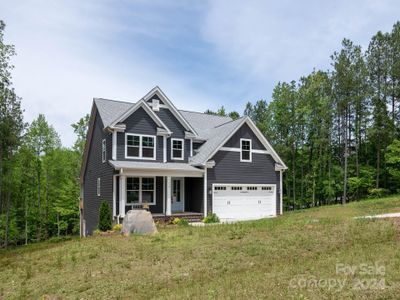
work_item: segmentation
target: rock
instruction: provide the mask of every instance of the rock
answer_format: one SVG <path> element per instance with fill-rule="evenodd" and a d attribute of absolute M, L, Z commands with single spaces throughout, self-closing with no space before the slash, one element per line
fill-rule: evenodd
<path fill-rule="evenodd" d="M 134 234 L 153 234 L 158 232 L 153 219 L 152 215 L 149 211 L 143 210 L 131 210 L 126 213 L 123 222 L 122 235 L 128 236 L 133 233 Z"/>

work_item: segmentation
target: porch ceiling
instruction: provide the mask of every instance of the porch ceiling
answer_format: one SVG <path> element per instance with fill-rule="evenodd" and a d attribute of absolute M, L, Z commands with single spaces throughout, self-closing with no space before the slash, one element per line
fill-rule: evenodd
<path fill-rule="evenodd" d="M 203 170 L 192 166 L 186 163 L 166 163 L 148 162 L 126 161 L 116 161 L 110 160 L 109 163 L 117 170 L 124 174 L 135 173 L 145 173 L 150 175 L 165 176 L 177 176 L 175 175 L 185 176 L 202 177 L 204 173 Z"/>

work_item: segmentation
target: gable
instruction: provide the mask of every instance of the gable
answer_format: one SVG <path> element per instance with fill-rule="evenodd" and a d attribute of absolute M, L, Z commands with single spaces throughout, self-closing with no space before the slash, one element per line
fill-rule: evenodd
<path fill-rule="evenodd" d="M 172 113 L 168 108 L 161 108 L 160 111 L 156 112 L 157 116 L 161 119 L 172 132 L 172 136 L 175 137 L 180 138 L 184 138 L 185 134 L 185 129 L 181 123 L 179 121 Z"/>
<path fill-rule="evenodd" d="M 157 131 L 157 125 L 155 122 L 142 107 L 140 107 L 133 113 L 129 116 L 122 122 L 121 123 L 126 125 L 126 132 L 130 133 L 147 134 L 156 135 Z"/>
<path fill-rule="evenodd" d="M 157 94 L 155 94 L 149 98 L 146 102 L 149 104 L 151 104 L 153 99 L 155 99 L 159 100 L 159 104 L 162 105 L 164 105 L 164 103 Z"/>
<path fill-rule="evenodd" d="M 247 139 L 251 139 L 252 141 L 252 147 L 253 149 L 262 150 L 266 150 L 265 146 L 262 143 L 258 138 L 253 131 L 248 125 L 247 123 L 244 123 L 233 135 L 223 146 L 224 147 L 236 148 L 240 148 L 240 139 L 242 138 Z"/>

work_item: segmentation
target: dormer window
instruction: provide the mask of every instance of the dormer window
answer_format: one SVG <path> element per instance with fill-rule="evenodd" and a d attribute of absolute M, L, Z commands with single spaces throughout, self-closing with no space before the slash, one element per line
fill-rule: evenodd
<path fill-rule="evenodd" d="M 176 160 L 183 160 L 184 158 L 184 140 L 182 139 L 171 139 L 171 159 Z"/>
<path fill-rule="evenodd" d="M 155 147 L 156 141 L 155 136 L 142 135 L 134 134 L 130 134 L 126 133 L 126 143 L 125 156 L 126 158 L 147 159 L 152 160 L 156 159 L 156 154 Z"/>
<path fill-rule="evenodd" d="M 240 139 L 241 151 L 240 161 L 243 162 L 250 162 L 252 161 L 251 148 L 252 150 L 251 140 L 249 139 Z"/>

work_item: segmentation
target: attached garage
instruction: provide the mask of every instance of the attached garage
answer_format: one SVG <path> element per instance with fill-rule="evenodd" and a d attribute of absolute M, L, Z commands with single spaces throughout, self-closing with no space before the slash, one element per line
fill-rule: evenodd
<path fill-rule="evenodd" d="M 275 184 L 213 184 L 212 191 L 213 212 L 221 219 L 247 220 L 264 218 L 274 216 L 276 216 L 276 205 L 277 193 Z"/>

